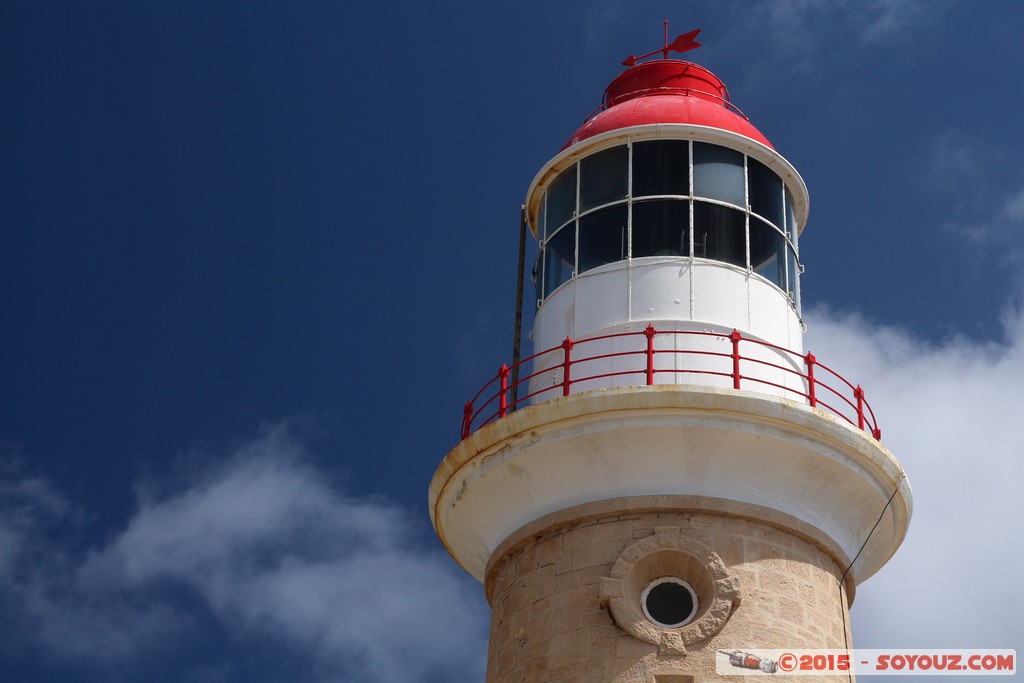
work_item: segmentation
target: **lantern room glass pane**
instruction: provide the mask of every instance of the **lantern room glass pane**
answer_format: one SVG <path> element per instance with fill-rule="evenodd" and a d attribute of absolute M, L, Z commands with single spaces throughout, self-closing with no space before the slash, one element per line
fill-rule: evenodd
<path fill-rule="evenodd" d="M 752 158 L 748 158 L 749 196 L 750 205 L 753 212 L 763 217 L 781 229 L 784 225 L 783 216 L 783 185 L 781 179 L 764 164 Z"/>
<path fill-rule="evenodd" d="M 550 295 L 557 287 L 571 279 L 574 268 L 575 254 L 575 225 L 571 223 L 547 240 L 544 251 L 545 255 L 544 264 L 545 296 Z"/>
<path fill-rule="evenodd" d="M 624 260 L 626 256 L 627 232 L 627 208 L 624 204 L 597 211 L 580 219 L 579 236 L 579 272 L 582 273 L 607 263 Z"/>
<path fill-rule="evenodd" d="M 764 277 L 779 287 L 785 290 L 785 273 L 786 241 L 782 234 L 770 225 L 752 216 L 750 222 L 750 255 L 751 267 L 755 273 Z"/>
<path fill-rule="evenodd" d="M 786 231 L 790 238 L 795 241 L 795 237 L 798 228 L 796 222 L 794 205 L 792 196 L 788 189 L 785 191 L 786 213 Z"/>
<path fill-rule="evenodd" d="M 689 200 L 649 200 L 633 203 L 632 232 L 632 257 L 655 256 L 689 256 Z"/>
<path fill-rule="evenodd" d="M 544 296 L 543 281 L 543 250 L 538 252 L 537 257 L 532 270 L 532 279 L 534 287 L 536 300 L 542 300 Z"/>
<path fill-rule="evenodd" d="M 576 205 L 576 167 L 575 165 L 560 174 L 551 184 L 548 190 L 547 203 L 547 233 L 551 234 L 567 221 L 573 218 Z"/>
<path fill-rule="evenodd" d="M 546 213 L 547 199 L 546 195 L 540 203 L 538 214 L 537 225 L 535 226 L 535 232 L 539 240 L 543 240 L 546 236 Z"/>
<path fill-rule="evenodd" d="M 605 150 L 589 156 L 580 161 L 580 213 L 611 202 L 625 199 L 628 186 L 628 147 L 620 146 Z"/>
<path fill-rule="evenodd" d="M 796 255 L 791 246 L 787 246 L 788 265 L 789 275 L 787 286 L 787 290 L 798 311 L 800 310 L 799 283 L 799 266 Z"/>
<path fill-rule="evenodd" d="M 745 208 L 744 155 L 737 151 L 715 145 L 695 142 L 693 154 L 694 196 L 719 200 Z"/>
<path fill-rule="evenodd" d="M 694 257 L 713 259 L 743 267 L 746 265 L 745 213 L 728 207 L 701 202 L 694 202 Z"/>
<path fill-rule="evenodd" d="M 689 145 L 688 141 L 665 140 L 634 143 L 633 148 L 633 178 L 632 197 L 638 197 L 656 195 L 689 195 Z"/>

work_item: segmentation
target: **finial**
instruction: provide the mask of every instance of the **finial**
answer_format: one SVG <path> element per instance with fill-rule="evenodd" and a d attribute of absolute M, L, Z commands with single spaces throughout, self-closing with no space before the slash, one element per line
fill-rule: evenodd
<path fill-rule="evenodd" d="M 687 33 L 677 36 L 670 44 L 668 41 L 668 19 L 664 20 L 664 47 L 638 57 L 631 55 L 622 62 L 623 66 L 632 67 L 639 61 L 660 52 L 663 54 L 663 59 L 668 59 L 668 55 L 670 51 L 681 53 L 700 47 L 700 43 L 696 42 L 695 37 L 700 33 L 701 29 L 696 29 Z"/>

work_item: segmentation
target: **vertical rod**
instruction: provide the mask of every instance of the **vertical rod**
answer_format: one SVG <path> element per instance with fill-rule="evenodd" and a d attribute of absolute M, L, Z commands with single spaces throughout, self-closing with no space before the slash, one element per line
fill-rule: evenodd
<path fill-rule="evenodd" d="M 741 380 L 740 368 L 739 343 L 742 337 L 739 331 L 734 329 L 729 337 L 732 343 L 732 351 L 733 369 L 732 373 L 733 379 L 733 389 L 740 389 L 740 378 Z"/>
<path fill-rule="evenodd" d="M 499 417 L 505 417 L 507 412 L 508 404 L 508 383 L 509 369 L 506 364 L 502 364 L 499 370 L 500 385 L 499 404 Z"/>
<path fill-rule="evenodd" d="M 464 414 L 462 424 L 462 431 L 461 438 L 464 439 L 469 436 L 471 429 L 471 423 L 473 408 L 473 404 L 471 400 L 464 405 Z"/>
<path fill-rule="evenodd" d="M 864 392 L 860 386 L 858 385 L 855 390 L 854 394 L 857 402 L 857 407 L 858 427 L 863 430 L 865 422 L 863 404 Z"/>
<path fill-rule="evenodd" d="M 570 337 L 567 336 L 562 345 L 564 358 L 562 366 L 563 368 L 563 380 L 562 384 L 563 390 L 563 396 L 567 396 L 570 394 L 571 378 L 570 374 L 571 362 L 571 350 L 574 344 Z"/>
<path fill-rule="evenodd" d="M 526 220 L 525 205 L 521 205 L 520 218 L 518 268 L 518 280 L 516 300 L 512 364 L 511 405 L 513 410 L 517 408 L 518 398 L 519 372 L 521 352 L 523 300 L 526 238 Z"/>
<path fill-rule="evenodd" d="M 650 323 L 644 331 L 647 340 L 646 357 L 647 362 L 646 375 L 646 383 L 649 387 L 654 384 L 654 343 L 653 341 L 656 331 Z"/>
<path fill-rule="evenodd" d="M 817 403 L 816 396 L 816 383 L 814 375 L 814 370 L 815 358 L 813 354 L 808 352 L 804 358 L 807 369 L 808 393 L 809 405 L 812 407 L 816 407 Z"/>
<path fill-rule="evenodd" d="M 668 32 L 668 21 L 666 18 L 664 21 L 664 41 L 663 58 L 667 60 L 669 51 Z"/>

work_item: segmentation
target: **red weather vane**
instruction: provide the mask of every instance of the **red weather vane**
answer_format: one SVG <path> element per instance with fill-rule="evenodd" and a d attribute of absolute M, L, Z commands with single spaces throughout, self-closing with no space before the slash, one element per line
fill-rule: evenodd
<path fill-rule="evenodd" d="M 664 47 L 638 57 L 631 55 L 622 62 L 623 66 L 631 67 L 635 65 L 638 61 L 651 56 L 659 52 L 663 54 L 663 59 L 668 59 L 668 55 L 670 51 L 683 53 L 701 46 L 695 39 L 701 30 L 699 28 L 676 37 L 671 44 L 668 41 L 668 20 L 664 20 Z"/>

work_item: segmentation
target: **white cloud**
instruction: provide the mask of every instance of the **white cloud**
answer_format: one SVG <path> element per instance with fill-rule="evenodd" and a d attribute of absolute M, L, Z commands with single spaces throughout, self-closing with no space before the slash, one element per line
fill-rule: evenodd
<path fill-rule="evenodd" d="M 918 0 L 870 0 L 846 3 L 846 6 L 853 16 L 855 25 L 862 30 L 861 38 L 864 42 L 873 43 L 884 41 L 898 41 L 906 34 L 916 34 L 917 30 L 929 15 L 941 9 L 941 3 Z"/>
<path fill-rule="evenodd" d="M 984 137 L 950 129 L 927 141 L 920 154 L 924 164 L 929 187 L 937 190 L 942 202 L 948 206 L 949 218 L 941 227 L 973 249 L 973 256 L 992 260 L 1001 265 L 1018 265 L 1024 258 L 1024 251 L 1019 245 L 1024 226 L 1024 185 L 1007 183 L 1007 179 L 1016 178 L 1016 174 L 1003 171 L 1009 156 Z"/>
<path fill-rule="evenodd" d="M 140 495 L 138 512 L 110 541 L 83 554 L 51 533 L 54 526 L 76 514 L 65 498 L 43 480 L 3 470 L 0 487 L 0 623 L 9 634 L 17 628 L 54 655 L 99 668 L 170 652 L 196 628 L 188 603 L 168 596 L 167 587 L 194 595 L 231 639 L 263 647 L 280 647 L 313 663 L 310 670 L 321 680 L 408 680 L 482 680 L 487 612 L 477 584 L 459 574 L 449 559 L 422 546 L 429 533 L 400 507 L 378 499 L 347 497 L 307 460 L 300 445 L 282 429 L 275 429 L 214 463 L 187 484 Z M 864 388 L 879 418 L 885 443 L 904 464 L 914 490 L 915 510 L 908 538 L 890 563 L 859 588 L 853 611 L 853 637 L 857 647 L 1015 647 L 1024 634 L 1017 611 L 1024 602 L 1024 589 L 1012 572 L 1024 563 L 1016 507 L 1024 474 L 1024 443 L 1017 428 L 1024 410 L 1024 315 L 1015 310 L 1005 316 L 1005 339 L 997 344 L 956 337 L 932 344 L 905 330 L 872 324 L 860 317 L 819 310 L 808 313 L 808 349 Z"/>
<path fill-rule="evenodd" d="M 858 47 L 875 50 L 887 45 L 899 47 L 901 60 L 913 57 L 909 46 L 913 45 L 913 52 L 930 50 L 935 47 L 919 41 L 920 36 L 933 29 L 949 3 L 944 1 L 906 0 L 835 0 L 828 2 L 817 0 L 767 0 L 746 5 L 734 14 L 736 31 L 732 38 L 748 47 L 751 37 L 771 36 L 773 49 L 762 54 L 760 69 L 775 71 L 782 69 L 811 74 L 819 73 L 819 65 L 825 55 L 840 48 L 848 57 L 856 55 Z M 777 77 L 768 82 L 777 82 Z"/>
<path fill-rule="evenodd" d="M 887 40 L 896 41 L 915 33 L 929 15 L 938 13 L 944 3 L 928 2 L 921 0 L 843 0 L 824 3 L 817 0 L 773 0 L 763 5 L 773 27 L 793 39 L 806 43 L 814 40 L 815 27 L 820 27 L 824 22 L 846 34 L 856 42 L 873 43 Z"/>
<path fill-rule="evenodd" d="M 852 612 L 854 642 L 859 647 L 1009 648 L 1018 645 L 1024 636 L 1019 610 L 1024 603 L 1024 586 L 1014 576 L 1014 569 L 1024 563 L 1017 508 L 1024 471 L 1024 443 L 1018 430 L 1024 410 L 1024 318 L 1018 310 L 1006 315 L 1003 343 L 980 342 L 956 337 L 934 345 L 905 330 L 875 325 L 855 315 L 839 315 L 821 310 L 809 313 L 807 344 L 820 358 L 863 385 L 881 423 L 884 444 L 902 461 L 914 491 L 914 515 L 907 539 L 890 563 L 860 588 Z"/>
<path fill-rule="evenodd" d="M 461 575 L 449 559 L 424 548 L 425 535 L 402 508 L 382 500 L 348 498 L 317 470 L 306 463 L 301 447 L 279 427 L 221 461 L 188 486 L 161 496 L 144 496 L 134 517 L 109 543 L 74 561 L 51 561 L 8 584 L 5 599 L 20 606 L 17 612 L 37 639 L 57 655 L 88 659 L 95 666 L 152 655 L 155 649 L 173 650 L 177 637 L 188 635 L 193 617 L 183 603 L 167 596 L 168 587 L 196 595 L 230 637 L 256 644 L 285 644 L 290 651 L 308 659 L 323 680 L 347 680 L 356 673 L 360 681 L 429 680 L 432 675 L 448 674 L 455 678 L 482 678 L 487 613 L 478 584 Z M 0 538 L 16 533 L 23 540 L 43 532 L 39 517 L 53 495 L 28 496 L 31 515 L 8 492 L 32 488 L 22 480 L 0 490 Z"/>
<path fill-rule="evenodd" d="M 67 510 L 67 502 L 43 480 L 38 478 L 18 478 L 12 467 L 7 466 L 7 471 L 0 475 L 0 499 L 4 504 L 0 511 L 0 581 L 10 579 L 16 570 L 16 566 L 21 556 L 36 549 L 39 544 L 36 534 L 37 528 L 48 520 L 62 516 Z M 0 468 L 8 463 L 0 462 Z"/>

